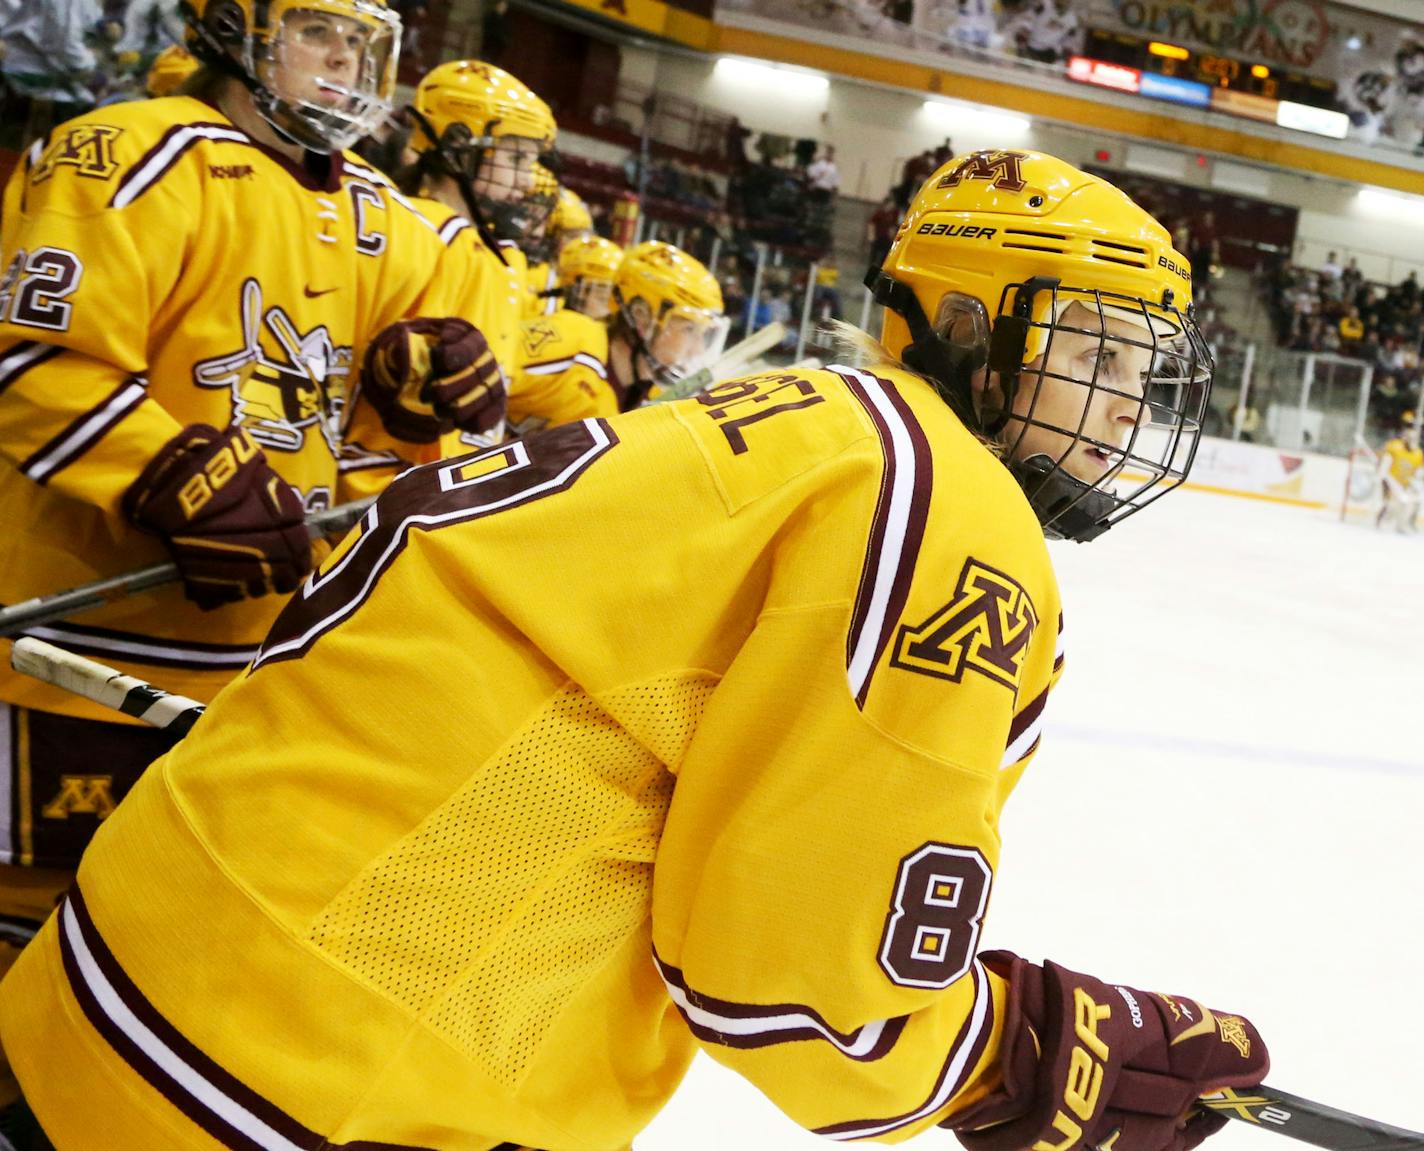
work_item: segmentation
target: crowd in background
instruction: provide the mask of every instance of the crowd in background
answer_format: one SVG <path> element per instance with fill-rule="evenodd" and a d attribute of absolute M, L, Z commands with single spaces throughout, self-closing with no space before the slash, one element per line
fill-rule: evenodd
<path fill-rule="evenodd" d="M 1424 294 L 1414 271 L 1393 286 L 1368 282 L 1352 257 L 1342 265 L 1333 251 L 1318 271 L 1281 262 L 1267 273 L 1267 287 L 1278 343 L 1293 351 L 1335 354 L 1361 360 L 1374 367 L 1370 411 L 1382 426 L 1397 424 L 1403 412 L 1416 406 L 1421 380 L 1420 350 L 1424 340 Z"/>

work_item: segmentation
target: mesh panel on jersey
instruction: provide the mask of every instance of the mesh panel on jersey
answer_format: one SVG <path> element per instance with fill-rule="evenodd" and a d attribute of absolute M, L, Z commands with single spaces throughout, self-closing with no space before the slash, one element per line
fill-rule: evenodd
<path fill-rule="evenodd" d="M 674 677 L 616 694 L 606 710 L 577 688 L 565 689 L 460 790 L 368 867 L 317 917 L 308 934 L 311 943 L 429 1023 L 501 1083 L 515 1088 L 564 1002 L 647 917 L 655 851 L 674 783 L 661 761 L 609 715 L 637 713 L 640 739 L 660 747 L 683 748 L 714 685 L 704 677 Z"/>

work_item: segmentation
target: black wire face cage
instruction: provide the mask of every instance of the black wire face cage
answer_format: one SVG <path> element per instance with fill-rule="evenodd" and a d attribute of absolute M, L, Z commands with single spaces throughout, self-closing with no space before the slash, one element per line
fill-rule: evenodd
<path fill-rule="evenodd" d="M 1215 365 L 1189 305 L 1185 313 L 1174 306 L 1168 290 L 1160 304 L 1108 291 L 1064 287 L 1054 279 L 1038 278 L 1005 287 L 994 326 L 987 387 L 979 401 L 981 425 L 1002 448 L 1004 461 L 1024 490 L 1048 537 L 1087 542 L 1182 483 L 1190 470 L 1200 438 Z M 1042 353 L 1024 364 L 1025 347 L 1040 348 Z"/>
<path fill-rule="evenodd" d="M 556 193 L 533 188 L 522 195 L 508 200 L 500 200 L 478 189 L 480 179 L 495 182 L 502 171 L 513 172 L 517 166 L 512 149 L 505 144 L 513 138 L 490 136 L 476 138 L 468 126 L 455 121 L 447 127 L 440 140 L 438 149 L 442 159 L 456 179 L 465 182 L 481 213 L 499 239 L 512 241 L 527 251 L 543 243 L 549 217 L 556 203 Z M 537 162 L 553 170 L 558 163 L 556 155 L 550 150 L 537 156 Z M 530 251 L 530 259 L 539 262 L 545 257 Z"/>

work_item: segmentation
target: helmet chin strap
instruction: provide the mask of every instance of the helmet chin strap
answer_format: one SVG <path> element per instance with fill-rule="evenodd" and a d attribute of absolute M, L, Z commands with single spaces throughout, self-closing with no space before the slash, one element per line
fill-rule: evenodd
<path fill-rule="evenodd" d="M 486 214 L 480 206 L 470 178 L 459 166 L 453 163 L 429 119 L 412 105 L 407 110 L 432 142 L 442 174 L 454 180 L 471 219 L 485 246 L 493 252 L 505 267 L 509 264 Z"/>
<path fill-rule="evenodd" d="M 1112 526 L 1106 517 L 1121 505 L 1114 496 L 1067 473 L 1048 454 L 1036 454 L 1022 460 L 1006 461 L 1008 469 L 1018 482 L 1043 527 L 1045 536 L 1083 542 L 1091 541 Z"/>
<path fill-rule="evenodd" d="M 629 346 L 630 362 L 634 376 L 632 384 L 624 388 L 621 410 L 627 411 L 638 406 L 646 399 L 657 382 L 654 378 L 642 376 L 640 369 L 640 359 L 655 364 L 657 363 L 636 325 L 628 320 L 623 302 L 614 289 L 620 309 L 615 325 L 614 336 L 621 336 Z"/>
<path fill-rule="evenodd" d="M 1033 298 L 1038 291 L 1055 289 L 1060 281 L 1049 277 L 1033 277 L 1017 290 L 1013 312 L 1000 314 L 992 323 L 988 347 L 959 345 L 944 338 L 932 327 L 911 286 L 872 266 L 864 282 L 877 302 L 893 311 L 907 323 L 912 343 L 900 353 L 905 364 L 928 379 L 966 426 L 987 436 L 997 435 L 1009 420 L 1030 328 Z M 973 376 L 985 366 L 1000 378 L 1006 394 L 1002 412 L 987 419 L 974 402 Z"/>

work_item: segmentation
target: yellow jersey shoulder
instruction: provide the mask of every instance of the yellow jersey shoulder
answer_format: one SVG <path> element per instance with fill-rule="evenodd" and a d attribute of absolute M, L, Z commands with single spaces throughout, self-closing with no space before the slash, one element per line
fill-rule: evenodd
<path fill-rule="evenodd" d="M 171 173 L 181 155 L 208 142 L 229 140 L 245 142 L 249 139 L 218 111 L 191 97 L 179 96 L 109 105 L 89 111 L 54 128 L 49 135 L 31 144 L 12 178 L 24 185 L 23 208 L 30 211 L 36 205 L 77 214 L 124 206 L 136 199 L 139 191 Z M 239 179 L 243 176 L 235 169 L 229 178 Z"/>
<path fill-rule="evenodd" d="M 563 309 L 550 316 L 525 321 L 522 326 L 521 350 L 523 357 L 522 366 L 525 370 L 541 368 L 552 371 L 551 365 L 568 363 L 564 366 L 572 366 L 579 355 L 597 363 L 598 374 L 606 378 L 606 365 L 608 357 L 608 334 L 606 324 L 576 311 Z"/>

